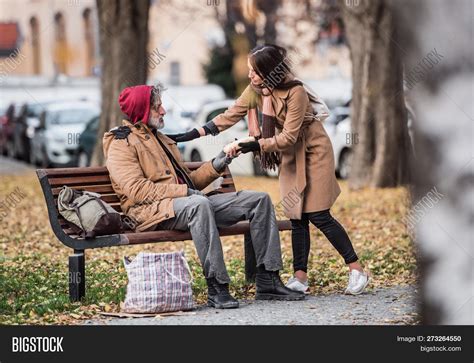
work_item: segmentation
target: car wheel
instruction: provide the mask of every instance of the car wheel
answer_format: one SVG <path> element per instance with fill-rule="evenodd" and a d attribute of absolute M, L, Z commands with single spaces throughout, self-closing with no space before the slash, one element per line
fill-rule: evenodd
<path fill-rule="evenodd" d="M 24 148 L 22 154 L 22 159 L 27 163 L 31 163 L 30 159 L 31 151 L 30 153 L 31 145 L 30 140 L 25 140 L 24 144 L 23 145 Z"/>
<path fill-rule="evenodd" d="M 43 168 L 49 168 L 51 165 L 51 163 L 48 157 L 47 153 L 45 149 L 43 149 L 42 154 L 42 156 L 40 160 L 40 166 Z"/>
<path fill-rule="evenodd" d="M 342 179 L 346 179 L 348 178 L 350 174 L 352 155 L 352 151 L 349 149 L 344 149 L 340 155 L 338 173 L 340 178 Z"/>
<path fill-rule="evenodd" d="M 13 142 L 7 142 L 7 148 L 6 146 L 7 151 L 7 155 L 9 158 L 13 158 L 15 157 L 15 153 L 14 146 Z"/>
<path fill-rule="evenodd" d="M 38 157 L 37 157 L 34 149 L 32 147 L 30 150 L 30 163 L 33 165 L 39 166 L 39 161 Z"/>
<path fill-rule="evenodd" d="M 198 162 L 202 161 L 202 158 L 200 154 L 197 150 L 193 150 L 191 153 L 191 161 L 194 162 Z"/>
<path fill-rule="evenodd" d="M 29 160 L 32 165 L 37 165 L 37 162 L 33 148 L 31 146 L 29 153 L 30 153 Z"/>
<path fill-rule="evenodd" d="M 88 167 L 89 165 L 89 159 L 87 154 L 85 151 L 81 151 L 78 153 L 77 162 L 77 166 L 80 167 Z"/>

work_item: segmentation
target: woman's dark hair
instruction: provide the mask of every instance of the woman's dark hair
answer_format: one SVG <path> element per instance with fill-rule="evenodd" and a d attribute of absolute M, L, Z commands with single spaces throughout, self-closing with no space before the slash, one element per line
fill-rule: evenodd
<path fill-rule="evenodd" d="M 271 89 L 278 88 L 285 83 L 287 76 L 291 71 L 287 55 L 287 51 L 282 47 L 271 44 L 264 44 L 256 47 L 252 49 L 249 55 L 249 60 L 255 72 L 262 78 L 264 87 Z"/>
<path fill-rule="evenodd" d="M 257 46 L 250 51 L 249 56 L 250 63 L 255 72 L 262 78 L 263 82 L 262 86 L 268 88 L 270 91 L 274 89 L 287 89 L 303 84 L 300 80 L 287 80 L 288 74 L 292 74 L 291 67 L 291 60 L 287 55 L 287 51 L 285 48 L 272 44 L 266 44 L 264 45 Z M 314 96 L 308 93 L 309 98 L 311 102 L 315 101 Z"/>

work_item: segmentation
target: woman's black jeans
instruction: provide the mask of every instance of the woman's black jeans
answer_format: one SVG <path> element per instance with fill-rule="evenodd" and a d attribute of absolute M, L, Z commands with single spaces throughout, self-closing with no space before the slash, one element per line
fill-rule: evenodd
<path fill-rule="evenodd" d="M 345 263 L 348 264 L 357 261 L 358 259 L 351 242 L 346 232 L 340 223 L 332 217 L 329 210 L 323 211 L 303 213 L 300 220 L 291 219 L 292 229 L 293 266 L 295 271 L 301 270 L 307 273 L 307 267 L 310 248 L 310 243 L 309 222 L 316 226 L 326 237 L 344 259 Z"/>

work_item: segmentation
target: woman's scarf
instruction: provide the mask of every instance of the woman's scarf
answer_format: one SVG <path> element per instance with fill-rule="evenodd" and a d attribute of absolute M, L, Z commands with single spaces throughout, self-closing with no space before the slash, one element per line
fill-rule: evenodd
<path fill-rule="evenodd" d="M 260 129 L 260 124 L 258 116 L 258 111 L 256 97 L 252 99 L 248 112 L 249 135 L 255 137 L 256 139 L 263 138 L 271 138 L 275 136 L 276 116 L 273 108 L 271 91 L 266 88 L 259 88 L 251 85 L 255 92 L 262 97 L 262 129 Z M 279 152 L 257 152 L 256 154 L 260 156 L 261 167 L 265 170 L 275 170 L 281 161 Z"/>
<path fill-rule="evenodd" d="M 272 102 L 272 92 L 269 88 L 254 86 L 252 83 L 250 84 L 256 95 L 251 99 L 248 114 L 249 135 L 253 136 L 257 139 L 262 138 L 271 138 L 275 136 L 276 118 Z M 259 152 L 255 153 L 260 156 L 261 165 L 262 169 L 267 170 L 267 169 L 274 170 L 280 165 L 281 160 L 279 152 Z M 284 82 L 276 87 L 278 89 L 289 89 L 299 85 L 303 85 L 303 83 L 289 74 L 286 78 Z M 257 99 L 259 94 L 262 98 L 262 123 L 261 121 L 262 129 L 260 129 L 260 123 L 258 118 Z M 313 95 L 308 94 L 310 102 L 317 102 Z"/>

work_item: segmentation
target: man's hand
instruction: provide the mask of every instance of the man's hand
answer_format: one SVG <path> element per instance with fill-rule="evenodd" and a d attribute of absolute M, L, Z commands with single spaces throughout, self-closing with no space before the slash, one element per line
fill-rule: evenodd
<path fill-rule="evenodd" d="M 246 153 L 256 151 L 260 151 L 260 145 L 258 141 L 251 141 L 249 142 L 241 142 L 238 144 L 240 148 L 239 152 L 240 151 L 245 154 Z"/>
<path fill-rule="evenodd" d="M 166 134 L 166 136 L 170 138 L 176 142 L 186 142 L 201 137 L 201 135 L 198 130 L 195 128 L 185 133 L 173 134 Z"/>
<path fill-rule="evenodd" d="M 212 164 L 215 170 L 219 173 L 225 170 L 226 166 L 230 164 L 233 158 L 229 156 L 223 151 L 222 151 L 212 160 Z"/>
<path fill-rule="evenodd" d="M 236 138 L 235 141 L 228 144 L 224 146 L 223 151 L 227 156 L 228 157 L 232 158 L 232 159 L 240 155 L 238 144 L 238 140 Z"/>

